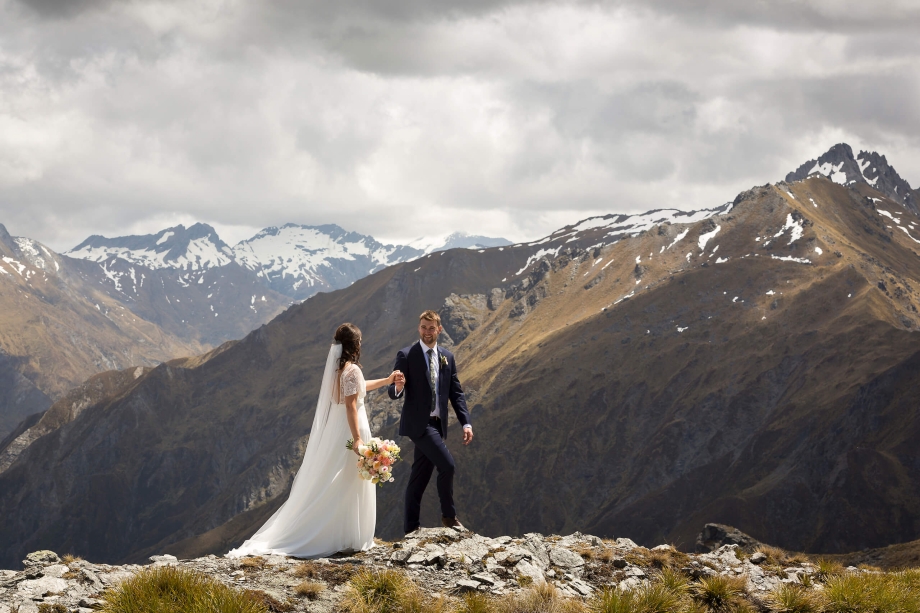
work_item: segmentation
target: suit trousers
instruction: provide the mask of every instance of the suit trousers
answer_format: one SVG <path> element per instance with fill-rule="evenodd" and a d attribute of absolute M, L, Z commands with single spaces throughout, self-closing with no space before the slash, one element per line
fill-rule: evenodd
<path fill-rule="evenodd" d="M 412 532 L 420 526 L 420 513 L 422 497 L 435 468 L 439 471 L 436 481 L 442 516 L 452 518 L 457 517 L 453 499 L 453 480 L 455 469 L 454 459 L 447 448 L 437 426 L 438 420 L 431 419 L 422 437 L 411 438 L 415 446 L 414 457 L 405 498 L 404 533 Z"/>

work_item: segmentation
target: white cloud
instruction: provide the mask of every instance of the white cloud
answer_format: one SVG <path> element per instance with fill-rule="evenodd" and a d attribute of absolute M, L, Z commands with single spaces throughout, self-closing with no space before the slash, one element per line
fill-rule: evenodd
<path fill-rule="evenodd" d="M 918 181 L 920 45 L 908 35 L 920 15 L 912 3 L 829 2 L 784 2 L 782 10 L 761 11 L 758 3 L 717 2 L 581 3 L 426 2 L 348 3 L 217 1 L 138 3 L 85 2 L 68 4 L 41 1 L 0 4 L 0 219 L 13 233 L 35 237 L 59 249 L 70 248 L 88 235 L 154 231 L 171 220 L 211 222 L 231 244 L 251 229 L 286 223 L 332 223 L 383 238 L 404 239 L 456 229 L 523 239 L 535 238 L 589 215 L 667 207 L 711 208 L 755 184 L 773 181 L 841 140 L 883 152 L 908 180 Z"/>

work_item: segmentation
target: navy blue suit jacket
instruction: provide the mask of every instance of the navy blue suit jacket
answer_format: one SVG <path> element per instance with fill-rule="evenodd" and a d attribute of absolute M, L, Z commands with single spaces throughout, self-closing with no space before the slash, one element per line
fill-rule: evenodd
<path fill-rule="evenodd" d="M 431 411 L 431 390 L 425 353 L 419 343 L 415 342 L 397 353 L 394 370 L 399 370 L 405 375 L 406 383 L 403 391 L 404 401 L 399 428 L 399 435 L 415 438 L 422 436 L 428 424 Z M 440 431 L 442 438 L 446 437 L 448 410 L 448 400 L 453 407 L 459 422 L 463 425 L 471 424 L 465 398 L 458 376 L 453 354 L 439 345 L 437 350 L 447 360 L 445 365 L 438 359 L 439 372 L 438 393 L 437 402 L 441 420 Z M 398 398 L 395 384 L 389 384 L 388 393 L 391 399 Z"/>

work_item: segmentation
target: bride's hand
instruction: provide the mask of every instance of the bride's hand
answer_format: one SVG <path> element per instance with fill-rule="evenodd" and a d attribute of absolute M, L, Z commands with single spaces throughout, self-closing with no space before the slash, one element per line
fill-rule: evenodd
<path fill-rule="evenodd" d="M 392 384 L 395 382 L 400 371 L 396 370 L 395 369 L 387 379 L 387 384 Z"/>
<path fill-rule="evenodd" d="M 359 447 L 363 445 L 363 441 L 359 438 L 356 438 L 352 447 L 353 452 L 360 457 L 361 457 L 361 455 L 359 451 Z"/>

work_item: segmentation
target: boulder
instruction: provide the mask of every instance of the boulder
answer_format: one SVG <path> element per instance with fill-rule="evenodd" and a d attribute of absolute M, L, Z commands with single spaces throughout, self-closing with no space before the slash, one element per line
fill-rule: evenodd
<path fill-rule="evenodd" d="M 472 592 L 476 591 L 480 589 L 480 583 L 474 580 L 466 579 L 461 579 L 456 582 L 455 592 L 462 593 Z"/>
<path fill-rule="evenodd" d="M 29 567 L 40 566 L 42 567 L 60 563 L 61 561 L 59 557 L 55 552 L 48 550 L 40 550 L 29 554 L 28 554 L 22 563 L 24 567 Z"/>
<path fill-rule="evenodd" d="M 517 574 L 521 576 L 530 578 L 535 585 L 541 585 L 545 583 L 545 578 L 541 570 L 526 560 L 522 560 L 514 567 Z"/>
<path fill-rule="evenodd" d="M 468 538 L 449 545 L 446 550 L 446 553 L 449 558 L 456 560 L 464 560 L 468 563 L 481 561 L 485 555 L 489 553 L 489 548 L 484 539 Z"/>
<path fill-rule="evenodd" d="M 32 598 L 40 598 L 50 593 L 59 593 L 64 592 L 68 586 L 67 580 L 60 578 L 47 576 L 37 579 L 21 581 L 16 587 L 19 592 Z"/>
<path fill-rule="evenodd" d="M 731 526 L 713 523 L 707 523 L 698 536 L 695 545 L 695 550 L 700 553 L 706 553 L 711 552 L 725 545 L 733 544 L 738 546 L 745 551 L 752 552 L 762 545 L 761 543 L 752 537 Z"/>
<path fill-rule="evenodd" d="M 750 557 L 750 561 L 752 564 L 759 565 L 767 560 L 767 556 L 762 552 L 756 552 Z"/>
<path fill-rule="evenodd" d="M 616 538 L 616 547 L 623 549 L 630 550 L 637 548 L 638 546 L 635 542 L 628 538 Z"/>
<path fill-rule="evenodd" d="M 551 563 L 562 568 L 573 568 L 583 566 L 585 563 L 582 557 L 569 549 L 562 547 L 555 546 L 550 548 L 549 554 Z"/>

